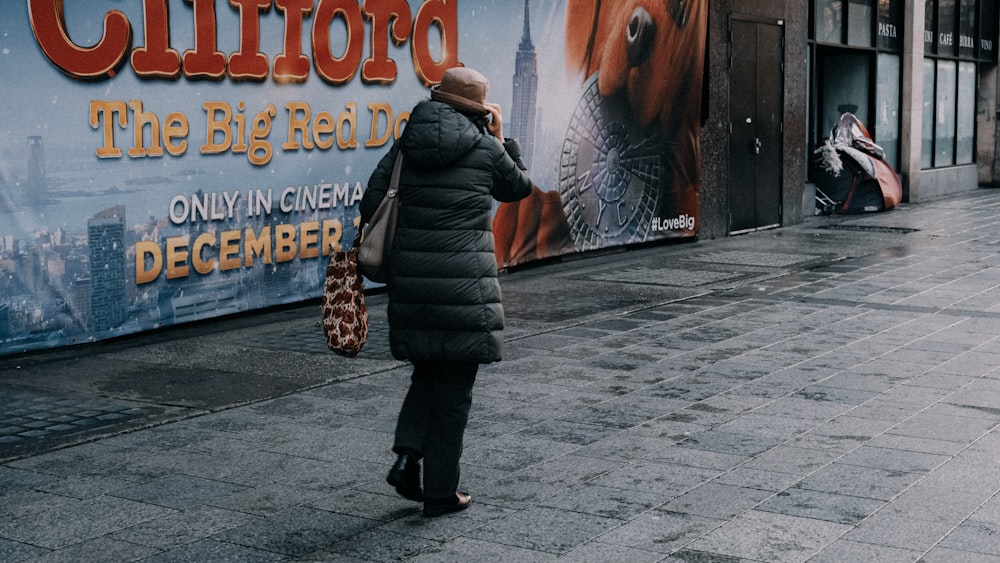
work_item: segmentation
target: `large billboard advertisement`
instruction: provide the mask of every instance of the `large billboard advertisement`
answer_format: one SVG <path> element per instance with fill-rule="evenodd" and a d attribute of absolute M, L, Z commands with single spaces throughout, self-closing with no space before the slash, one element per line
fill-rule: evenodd
<path fill-rule="evenodd" d="M 535 188 L 531 198 L 497 207 L 494 223 L 499 268 L 600 248 L 698 234 L 698 133 L 708 0 L 523 0 L 87 0 L 20 0 L 6 2 L 0 22 L 0 129 L 0 355 L 67 345 L 318 297 L 329 248 L 349 245 L 357 232 L 358 204 L 375 164 L 405 127 L 409 110 L 449 68 L 464 63 L 491 78 L 490 100 L 504 107 L 504 134 L 519 139 Z"/>

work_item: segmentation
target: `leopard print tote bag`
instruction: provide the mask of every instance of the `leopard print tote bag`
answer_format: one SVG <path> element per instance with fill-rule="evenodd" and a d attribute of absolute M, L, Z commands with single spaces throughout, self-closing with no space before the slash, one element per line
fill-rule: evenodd
<path fill-rule="evenodd" d="M 331 253 L 325 276 L 323 293 L 321 301 L 324 330 L 328 347 L 337 354 L 348 357 L 354 357 L 359 353 L 367 338 L 368 332 L 368 317 L 363 290 L 363 281 L 357 267 L 357 248 L 353 247 L 345 251 L 335 251 Z"/>

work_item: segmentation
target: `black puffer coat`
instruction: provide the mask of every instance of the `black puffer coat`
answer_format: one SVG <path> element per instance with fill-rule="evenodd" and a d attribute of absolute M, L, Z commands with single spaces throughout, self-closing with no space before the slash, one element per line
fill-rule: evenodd
<path fill-rule="evenodd" d="M 387 281 L 391 351 L 399 360 L 440 360 L 487 363 L 501 360 L 504 321 L 492 233 L 492 200 L 515 201 L 530 195 L 531 183 L 520 160 L 520 149 L 513 139 L 502 144 L 476 125 L 470 118 L 444 103 L 428 100 L 416 105 L 398 142 L 384 155 L 370 179 L 360 207 L 363 224 L 371 217 L 387 190 L 394 159 L 400 150 L 404 156 L 399 192 L 400 210 Z"/>

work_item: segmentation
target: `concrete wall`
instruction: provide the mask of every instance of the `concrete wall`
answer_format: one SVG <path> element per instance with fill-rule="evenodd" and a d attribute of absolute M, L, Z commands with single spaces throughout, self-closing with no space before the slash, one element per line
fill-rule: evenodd
<path fill-rule="evenodd" d="M 904 47 L 901 72 L 901 83 L 902 89 L 900 135 L 900 173 L 903 189 L 903 201 L 911 201 L 921 190 L 921 142 L 923 107 L 923 70 L 924 48 L 923 38 L 924 24 L 924 2 L 906 2 L 904 6 L 904 37 L 915 38 L 905 42 Z"/>
<path fill-rule="evenodd" d="M 910 196 L 910 201 L 916 203 L 937 199 L 948 196 L 977 189 L 979 185 L 979 168 L 977 164 L 966 165 L 924 170 L 920 171 L 920 181 L 916 190 L 911 187 Z"/>
<path fill-rule="evenodd" d="M 983 185 L 997 185 L 1000 181 L 997 172 L 998 163 L 996 138 L 997 134 L 997 103 L 998 73 L 996 65 L 988 66 L 980 64 L 977 88 L 977 104 L 976 159 L 978 166 L 978 184 Z"/>
<path fill-rule="evenodd" d="M 707 95 L 708 114 L 701 133 L 702 181 L 700 191 L 700 203 L 701 225 L 698 238 L 709 239 L 726 236 L 728 232 L 728 190 L 729 120 L 728 17 L 732 0 L 714 0 L 709 3 L 709 33 L 706 76 L 703 87 Z"/>

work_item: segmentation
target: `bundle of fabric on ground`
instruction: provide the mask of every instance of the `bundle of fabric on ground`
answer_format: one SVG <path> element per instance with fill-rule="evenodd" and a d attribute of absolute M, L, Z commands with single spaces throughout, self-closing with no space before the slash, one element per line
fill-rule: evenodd
<path fill-rule="evenodd" d="M 830 136 L 820 148 L 816 150 L 818 169 L 816 176 L 817 194 L 817 207 L 819 212 L 858 213 L 890 210 L 898 206 L 902 197 L 901 181 L 893 168 L 885 159 L 885 152 L 880 146 L 874 143 L 866 128 L 856 116 L 849 112 L 843 114 L 832 130 Z"/>

